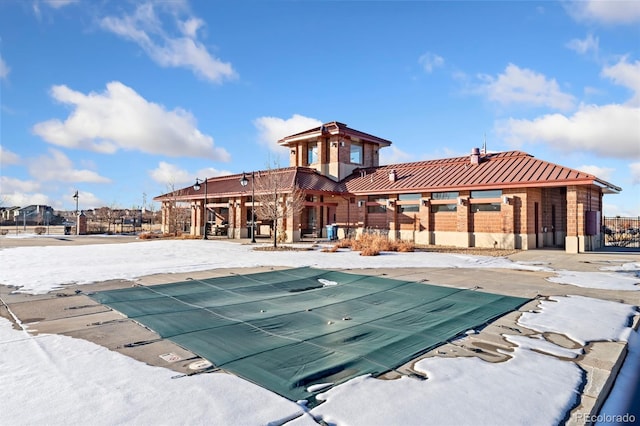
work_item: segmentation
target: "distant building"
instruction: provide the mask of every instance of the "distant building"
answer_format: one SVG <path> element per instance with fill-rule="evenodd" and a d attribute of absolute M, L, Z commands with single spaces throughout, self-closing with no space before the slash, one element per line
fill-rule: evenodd
<path fill-rule="evenodd" d="M 278 143 L 290 151 L 290 166 L 272 171 L 286 176 L 289 186 L 282 191 L 282 202 L 286 203 L 286 194 L 296 187 L 305 191 L 307 201 L 301 214 L 285 218 L 284 225 L 289 241 L 299 241 L 306 236 L 326 237 L 330 223 L 338 225 L 338 235 L 359 234 L 371 228 L 387 234 L 389 238 L 410 240 L 416 243 L 462 247 L 489 247 L 507 249 L 528 249 L 555 247 L 574 253 L 597 249 L 602 243 L 602 196 L 621 192 L 620 188 L 593 175 L 542 160 L 520 151 L 484 153 L 478 148 L 472 148 L 470 156 L 379 166 L 379 151 L 393 142 L 348 127 L 343 123 L 331 122 L 284 138 Z M 207 224 L 207 229 L 226 223 L 229 238 L 247 238 L 251 219 L 251 190 L 240 184 L 241 174 L 206 179 L 206 192 L 187 187 L 153 198 L 162 203 L 163 230 L 168 228 L 171 211 L 178 202 L 191 205 L 191 235 L 202 235 Z M 259 171 L 254 174 L 257 182 L 269 171 Z M 258 234 L 269 227 L 258 226 Z"/>
<path fill-rule="evenodd" d="M 12 207 L 2 211 L 2 219 L 5 224 L 8 222 L 16 223 L 16 221 L 30 225 L 38 225 L 55 224 L 59 222 L 59 218 L 51 206 L 43 205 L 30 205 L 25 207 Z"/>
<path fill-rule="evenodd" d="M 20 211 L 20 206 L 13 206 L 11 207 L 0 207 L 0 220 L 2 223 L 11 221 L 15 221 L 16 212 Z"/>

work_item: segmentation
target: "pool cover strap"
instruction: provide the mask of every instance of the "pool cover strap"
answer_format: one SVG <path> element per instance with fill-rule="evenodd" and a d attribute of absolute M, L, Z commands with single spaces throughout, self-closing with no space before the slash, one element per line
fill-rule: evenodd
<path fill-rule="evenodd" d="M 95 293 L 92 297 L 142 324 L 168 339 L 208 360 L 217 366 L 293 400 L 304 399 L 313 395 L 306 388 L 317 383 L 339 383 L 363 374 L 378 374 L 394 369 L 465 331 L 474 328 L 517 308 L 529 300 L 477 291 L 444 287 L 372 276 L 308 268 L 296 269 L 187 281 L 148 287 L 137 287 Z"/>

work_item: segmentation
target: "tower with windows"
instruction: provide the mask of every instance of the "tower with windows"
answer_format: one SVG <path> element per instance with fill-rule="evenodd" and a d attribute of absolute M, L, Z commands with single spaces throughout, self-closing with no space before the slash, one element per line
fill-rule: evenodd
<path fill-rule="evenodd" d="M 391 141 L 349 128 L 346 124 L 335 121 L 323 124 L 319 127 L 286 137 L 277 142 L 290 150 L 290 167 L 307 167 L 315 169 L 320 173 L 335 181 L 340 181 L 352 173 L 355 168 L 362 168 L 375 167 L 379 166 L 379 149 L 391 145 Z"/>

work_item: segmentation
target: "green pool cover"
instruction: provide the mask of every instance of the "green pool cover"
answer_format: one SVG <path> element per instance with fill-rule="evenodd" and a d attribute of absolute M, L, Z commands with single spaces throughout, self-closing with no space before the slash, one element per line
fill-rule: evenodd
<path fill-rule="evenodd" d="M 371 276 L 308 268 L 296 269 L 187 281 L 148 287 L 136 287 L 95 293 L 92 298 L 133 319 L 168 339 L 210 361 L 214 365 L 260 385 L 292 400 L 305 399 L 313 395 L 307 388 L 320 383 L 340 383 L 365 373 L 380 374 L 395 368 L 466 331 L 482 325 L 525 304 L 526 299 Z"/>

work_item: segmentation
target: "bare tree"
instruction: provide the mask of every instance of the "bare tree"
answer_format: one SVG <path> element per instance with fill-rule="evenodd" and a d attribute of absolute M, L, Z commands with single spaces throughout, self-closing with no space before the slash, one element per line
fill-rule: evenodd
<path fill-rule="evenodd" d="M 258 217 L 262 219 L 266 219 L 273 222 L 273 246 L 277 248 L 277 243 L 286 241 L 287 237 L 284 224 L 284 218 L 297 215 L 304 209 L 305 193 L 296 185 L 294 173 L 292 180 L 292 175 L 290 171 L 286 171 L 270 168 L 266 171 L 255 175 L 255 210 Z M 280 230 L 280 237 L 278 237 L 278 230 Z"/>
<path fill-rule="evenodd" d="M 177 236 L 181 234 L 183 228 L 190 216 L 190 210 L 188 206 L 185 206 L 184 202 L 179 201 L 179 197 L 185 194 L 185 189 L 175 190 L 175 183 L 171 183 L 167 185 L 169 190 L 167 195 L 170 197 L 169 201 L 164 202 L 168 208 L 167 215 L 167 222 L 168 228 L 166 231 L 168 234 Z"/>

